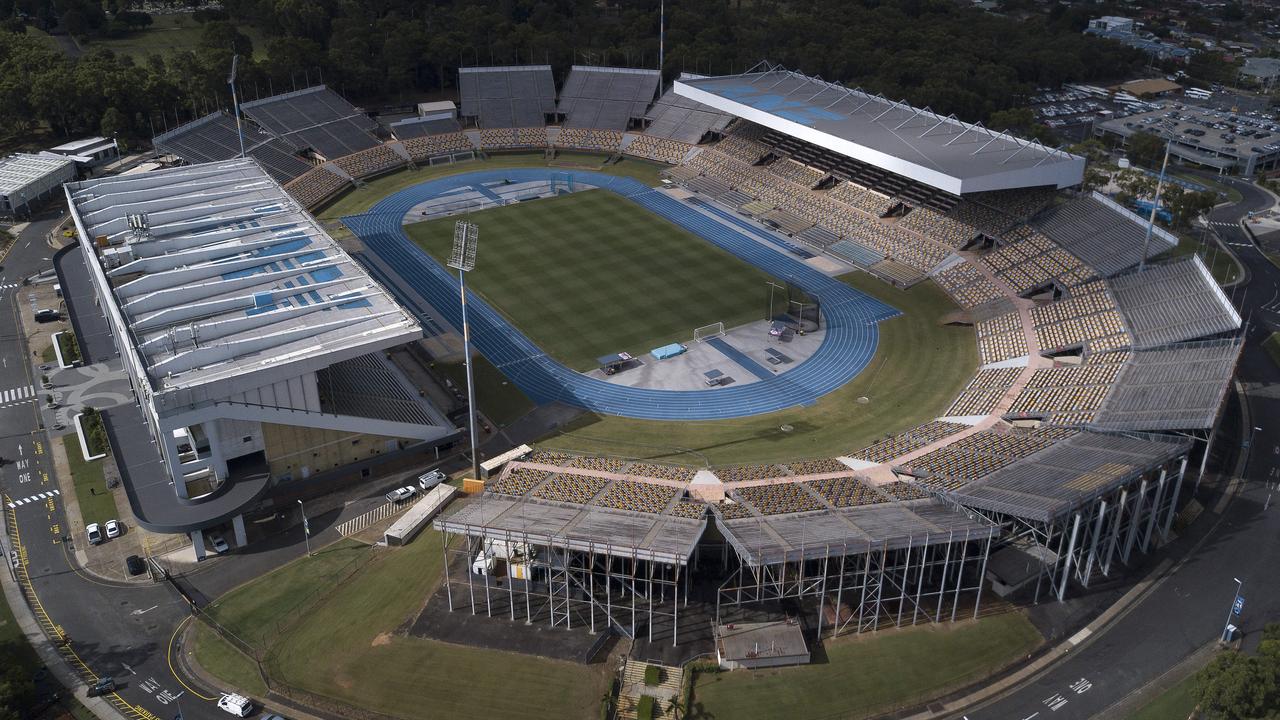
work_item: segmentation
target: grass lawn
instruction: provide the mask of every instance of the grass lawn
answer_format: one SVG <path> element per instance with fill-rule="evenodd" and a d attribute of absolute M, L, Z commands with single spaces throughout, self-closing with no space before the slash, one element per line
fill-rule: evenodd
<path fill-rule="evenodd" d="M 1192 697 L 1191 690 L 1194 674 L 1180 682 L 1160 696 L 1145 705 L 1135 713 L 1128 720 L 1184 720 L 1190 716 L 1196 705 L 1196 700 Z"/>
<path fill-rule="evenodd" d="M 743 720 L 779 717 L 778 708 L 788 708 L 787 718 L 842 718 L 863 717 L 923 701 L 944 691 L 973 682 L 1028 653 L 1041 642 L 1040 635 L 1021 613 L 1011 613 L 952 625 L 925 626 L 828 641 L 825 662 L 819 660 L 813 665 L 762 671 L 740 671 L 702 675 L 696 680 L 694 702 L 701 705 L 709 717 Z"/>
<path fill-rule="evenodd" d="M 506 653 L 455 646 L 398 634 L 396 630 L 412 617 L 436 586 L 441 570 L 441 534 L 427 531 L 407 547 L 391 549 L 339 543 L 238 588 L 214 604 L 217 620 L 242 637 L 268 637 L 270 628 L 300 612 L 293 598 L 310 596 L 315 590 L 329 588 L 333 572 L 357 552 L 367 554 L 367 564 L 353 577 L 337 586 L 336 590 L 301 613 L 303 620 L 271 645 L 265 666 L 273 678 L 303 690 L 395 716 L 433 718 L 474 717 L 480 707 L 485 717 L 560 718 L 594 717 L 609 679 L 607 667 L 578 665 Z M 197 660 L 208 670 L 220 662 L 216 649 L 210 658 L 208 646 L 197 646 Z M 243 673 L 245 662 L 224 672 Z"/>
<path fill-rule="evenodd" d="M 202 667 L 208 672 L 230 684 L 235 688 L 252 696 L 263 697 L 269 692 L 256 669 L 253 660 L 241 653 L 228 642 L 219 637 L 217 633 L 203 622 L 194 621 L 193 630 L 194 651 L 199 659 Z"/>
<path fill-rule="evenodd" d="M 41 351 L 41 363 L 56 363 L 56 353 L 52 342 Z"/>
<path fill-rule="evenodd" d="M 111 519 L 117 519 L 119 515 L 113 494 L 107 489 L 104 478 L 101 460 L 86 462 L 84 458 L 76 434 L 72 433 L 61 437 L 72 476 L 83 522 L 87 524 L 96 522 L 101 523 Z"/>
<path fill-rule="evenodd" d="M 973 328 L 938 325 L 937 318 L 956 308 L 948 296 L 930 281 L 902 292 L 862 272 L 842 276 L 841 280 L 900 309 L 904 314 L 879 324 L 880 342 L 874 359 L 860 375 L 840 389 L 820 399 L 815 406 L 732 420 L 672 423 L 606 416 L 587 415 L 561 432 L 541 439 L 539 446 L 587 453 L 655 459 L 696 465 L 710 464 L 757 463 L 829 456 L 857 449 L 885 436 L 927 421 L 944 411 L 973 373 L 978 361 Z M 778 430 L 784 423 L 794 427 L 788 434 Z M 870 400 L 864 405 L 856 401 L 863 395 Z"/>
<path fill-rule="evenodd" d="M 1172 173 L 1172 176 L 1205 186 L 1216 192 L 1225 193 L 1227 201 L 1234 203 L 1239 202 L 1243 199 L 1239 191 L 1232 187 L 1223 183 L 1200 176 L 1196 175 Z"/>
<path fill-rule="evenodd" d="M 1153 261 L 1158 262 L 1187 256 L 1196 253 L 1200 254 L 1206 266 L 1220 285 L 1234 281 L 1239 276 L 1239 268 L 1230 255 L 1215 244 L 1204 245 L 1196 238 L 1184 233 L 1178 233 L 1179 241 L 1178 246 L 1157 256 Z"/>
<path fill-rule="evenodd" d="M 691 339 L 694 327 L 722 321 L 730 328 L 765 316 L 767 274 L 630 201 L 603 190 L 589 190 L 568 195 L 471 213 L 468 217 L 480 226 L 484 239 L 476 269 L 469 274 L 469 283 L 547 353 L 577 371 L 595 369 L 597 357 L 625 350 L 638 357 L 656 346 Z M 454 218 L 407 225 L 408 236 L 443 263 L 447 259 L 453 239 Z"/>
<path fill-rule="evenodd" d="M 1277 366 L 1280 366 L 1280 333 L 1273 333 L 1262 343 L 1263 347 Z"/>
<path fill-rule="evenodd" d="M 477 354 L 474 366 L 474 379 L 480 411 L 491 421 L 505 426 L 533 410 L 534 405 L 522 391 L 486 359 Z M 465 365 L 461 362 L 455 363 L 436 363 L 433 369 L 450 379 L 459 389 L 465 389 Z"/>
<path fill-rule="evenodd" d="M 152 14 L 153 23 L 145 29 L 114 38 L 95 38 L 79 43 L 86 53 L 101 48 L 109 49 L 118 54 L 129 55 L 140 60 L 151 54 L 166 54 L 178 51 L 192 50 L 199 44 L 204 28 L 203 24 L 196 22 L 192 14 L 186 13 L 170 14 Z M 265 35 L 251 26 L 240 25 L 237 29 L 252 40 L 255 58 L 265 58 Z M 262 93 L 266 94 L 267 87 L 261 87 Z"/>
<path fill-rule="evenodd" d="M 561 153 L 557 160 L 549 162 L 540 153 L 491 154 L 488 159 L 447 165 L 420 167 L 417 171 L 403 170 L 391 173 L 366 182 L 365 186 L 348 192 L 317 211 L 316 215 L 323 220 L 330 220 L 366 211 L 378 201 L 395 192 L 424 181 L 455 174 L 511 167 L 546 167 L 567 165 L 587 166 L 596 171 L 611 175 L 631 177 L 651 185 L 658 185 L 660 172 L 667 166 L 633 158 L 626 158 L 608 166 L 600 165 L 605 159 L 605 155 L 584 153 Z"/>

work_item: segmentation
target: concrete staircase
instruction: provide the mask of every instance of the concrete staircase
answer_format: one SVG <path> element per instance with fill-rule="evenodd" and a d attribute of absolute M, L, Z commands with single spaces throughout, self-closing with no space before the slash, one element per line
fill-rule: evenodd
<path fill-rule="evenodd" d="M 655 717 L 674 717 L 666 712 L 671 698 L 679 697 L 683 681 L 683 672 L 681 668 L 661 666 L 663 673 L 662 682 L 655 686 L 646 686 L 644 680 L 645 668 L 650 664 L 628 659 L 622 673 L 622 680 L 617 709 L 614 717 L 618 720 L 634 720 L 638 717 L 636 710 L 642 694 L 655 697 Z"/>

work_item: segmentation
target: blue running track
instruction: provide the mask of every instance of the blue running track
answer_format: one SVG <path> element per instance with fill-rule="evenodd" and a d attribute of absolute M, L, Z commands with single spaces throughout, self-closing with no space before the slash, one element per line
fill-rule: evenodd
<path fill-rule="evenodd" d="M 682 391 L 634 388 L 605 382 L 574 371 L 553 360 L 481 298 L 472 295 L 469 316 L 475 347 L 536 403 L 558 401 L 599 413 L 654 420 L 708 420 L 749 416 L 812 403 L 854 378 L 871 361 L 878 343 L 877 322 L 899 315 L 897 310 L 744 235 L 635 180 L 598 173 L 574 171 L 573 181 L 611 191 L 682 227 L 780 279 L 792 282 L 820 300 L 826 324 L 824 340 L 814 354 L 788 372 L 754 383 L 707 390 Z M 456 276 L 415 245 L 405 234 L 401 221 L 413 206 L 458 188 L 509 179 L 514 182 L 549 181 L 555 171 L 532 168 L 472 172 L 423 182 L 386 197 L 366 213 L 341 219 L 357 236 L 454 327 L 461 326 Z"/>

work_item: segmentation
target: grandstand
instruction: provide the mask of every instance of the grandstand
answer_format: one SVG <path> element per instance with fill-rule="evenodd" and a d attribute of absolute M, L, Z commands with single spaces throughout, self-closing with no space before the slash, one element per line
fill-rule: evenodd
<path fill-rule="evenodd" d="M 1053 239 L 1059 247 L 1074 255 L 1101 276 L 1107 277 L 1138 264 L 1141 258 L 1147 221 L 1100 193 L 1094 192 L 1089 195 L 1083 195 L 1051 207 L 1034 218 L 1032 225 L 1043 234 Z M 1154 257 L 1178 245 L 1177 238 L 1162 228 L 1154 227 L 1147 257 Z"/>
<path fill-rule="evenodd" d="M 529 128 L 546 126 L 548 116 L 555 113 L 556 91 L 550 65 L 469 67 L 459 69 L 460 115 L 471 120 L 478 128 Z"/>
<path fill-rule="evenodd" d="M 377 146 L 380 142 L 373 132 L 378 126 L 376 122 L 324 85 L 319 85 L 301 90 L 243 103 L 240 109 L 261 127 L 298 148 L 310 149 L 326 159 L 334 159 Z"/>
<path fill-rule="evenodd" d="M 403 141 L 407 139 L 439 134 L 452 133 L 460 131 L 461 127 L 457 119 L 451 118 L 411 118 L 392 123 L 389 128 L 396 138 Z"/>
<path fill-rule="evenodd" d="M 646 116 L 648 122 L 645 128 L 646 135 L 658 138 L 664 138 L 688 144 L 697 144 L 703 140 L 708 133 L 724 131 L 734 117 L 682 96 L 672 89 L 665 92 L 653 105 Z M 682 74 L 680 79 L 696 79 L 701 76 Z"/>
<path fill-rule="evenodd" d="M 1232 332 L 1240 327 L 1242 318 L 1197 255 L 1171 262 L 1148 266 L 1141 272 L 1132 272 L 1112 278 L 1107 281 L 1119 311 L 1132 335 L 1134 348 L 1145 349 Z"/>
<path fill-rule="evenodd" d="M 1115 430 L 1207 430 L 1213 427 L 1226 397 L 1238 358 L 1243 348 L 1243 339 L 1237 338 L 1169 346 L 1159 349 L 1134 351 L 1115 382 L 1115 386 L 1091 426 Z"/>
<path fill-rule="evenodd" d="M 233 159 L 240 156 L 240 135 L 233 117 L 219 111 L 173 129 L 154 137 L 153 144 L 159 152 L 175 154 L 189 165 Z M 311 170 L 312 164 L 298 156 L 296 147 L 260 129 L 248 121 L 243 121 L 244 143 L 245 154 L 256 159 L 275 180 L 284 183 Z"/>
<path fill-rule="evenodd" d="M 567 128 L 594 128 L 619 131 L 627 130 L 632 120 L 644 118 L 649 106 L 653 101 L 660 81 L 659 71 L 645 69 L 615 68 L 574 65 L 561 90 L 557 112 L 566 117 L 563 125 Z"/>

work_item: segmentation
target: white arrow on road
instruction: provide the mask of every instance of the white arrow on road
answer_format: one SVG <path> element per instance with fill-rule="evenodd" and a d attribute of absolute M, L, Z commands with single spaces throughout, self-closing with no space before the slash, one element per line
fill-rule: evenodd
<path fill-rule="evenodd" d="M 154 604 L 151 608 L 143 609 L 136 609 L 131 612 L 131 615 L 138 616 L 155 609 L 159 606 Z"/>

